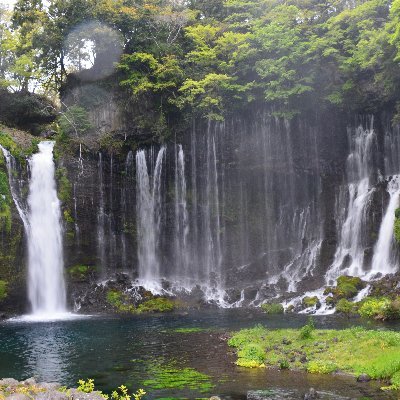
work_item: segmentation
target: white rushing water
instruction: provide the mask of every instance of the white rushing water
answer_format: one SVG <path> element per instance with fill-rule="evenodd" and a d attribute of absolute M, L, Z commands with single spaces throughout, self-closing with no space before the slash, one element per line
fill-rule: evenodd
<path fill-rule="evenodd" d="M 390 196 L 390 200 L 381 224 L 379 234 L 379 238 L 374 249 L 374 253 L 371 270 L 368 275 L 369 278 L 373 278 L 377 273 L 388 274 L 396 272 L 398 266 L 396 257 L 393 229 L 395 218 L 395 209 L 399 206 L 400 186 L 400 176 L 396 174 L 388 184 L 388 191 Z"/>
<path fill-rule="evenodd" d="M 364 267 L 364 233 L 366 222 L 366 210 L 372 193 L 370 180 L 373 167 L 372 158 L 376 149 L 376 135 L 373 128 L 373 118 L 368 129 L 360 125 L 354 132 L 349 131 L 349 141 L 351 144 L 351 151 L 347 159 L 346 169 L 348 182 L 347 189 L 347 194 L 348 198 L 347 207 L 343 204 L 346 197 L 342 191 L 338 202 L 341 209 L 338 213 L 344 215 L 339 222 L 340 229 L 339 240 L 333 264 L 327 274 L 326 279 L 328 284 L 333 284 L 336 279 L 339 275 L 346 274 L 353 276 L 362 276 L 365 274 Z"/>
<path fill-rule="evenodd" d="M 161 147 L 158 154 L 152 178 L 149 175 L 146 158 L 146 152 L 143 150 L 139 150 L 136 155 L 137 193 L 137 229 L 138 251 L 139 273 L 139 283 L 148 289 L 154 291 L 158 291 L 161 289 L 160 282 L 160 263 L 158 255 L 158 244 L 160 236 L 161 200 L 161 176 L 165 151 L 165 147 Z"/>
<path fill-rule="evenodd" d="M 28 263 L 28 293 L 34 319 L 53 319 L 66 312 L 66 294 L 63 270 L 63 257 L 61 217 L 60 202 L 57 196 L 55 177 L 55 168 L 53 160 L 53 152 L 54 142 L 47 141 L 39 143 L 39 153 L 33 155 L 30 160 L 31 176 L 29 187 L 28 206 Z"/>

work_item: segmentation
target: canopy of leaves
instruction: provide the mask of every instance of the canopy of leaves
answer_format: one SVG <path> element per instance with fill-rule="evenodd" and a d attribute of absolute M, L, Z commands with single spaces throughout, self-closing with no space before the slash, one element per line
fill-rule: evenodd
<path fill-rule="evenodd" d="M 0 29 L 0 85 L 17 90 L 25 90 L 40 84 L 43 90 L 60 90 L 69 72 L 82 69 L 82 60 L 94 59 L 91 72 L 102 58 L 105 32 L 112 30 L 121 35 L 124 50 L 116 69 L 117 83 L 130 93 L 130 101 L 138 104 L 149 103 L 161 121 L 169 121 L 172 114 L 192 113 L 210 119 L 223 119 L 226 115 L 255 102 L 268 104 L 275 114 L 290 116 L 318 107 L 334 107 L 356 111 L 376 111 L 389 105 L 394 108 L 399 101 L 400 77 L 400 0 L 290 0 L 283 2 L 267 0 L 193 0 L 189 1 L 167 0 L 50 0 L 48 7 L 43 7 L 41 0 L 18 0 L 8 29 Z M 85 21 L 97 21 L 97 34 L 71 34 Z M 94 45 L 89 51 L 84 47 L 89 41 Z M 73 38 L 73 42 L 66 42 L 67 37 Z"/>

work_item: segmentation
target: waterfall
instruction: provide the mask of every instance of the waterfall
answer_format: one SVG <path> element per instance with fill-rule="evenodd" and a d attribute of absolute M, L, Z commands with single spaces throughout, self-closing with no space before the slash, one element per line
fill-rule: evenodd
<path fill-rule="evenodd" d="M 372 262 L 372 267 L 368 275 L 372 278 L 378 273 L 387 274 L 396 272 L 398 266 L 396 256 L 393 230 L 395 218 L 395 211 L 399 204 L 400 188 L 400 176 L 396 175 L 388 184 L 388 191 L 390 195 L 390 200 L 381 224 L 379 234 L 379 238 L 374 250 L 374 254 Z"/>
<path fill-rule="evenodd" d="M 190 269 L 189 261 L 190 257 L 188 249 L 189 219 L 187 205 L 187 196 L 185 170 L 185 163 L 182 145 L 175 146 L 175 195 L 174 197 L 175 203 L 174 207 L 175 215 L 174 227 L 175 231 L 175 261 L 177 266 L 175 279 L 181 279 L 184 287 L 189 289 L 191 281 L 193 281 L 192 272 Z"/>
<path fill-rule="evenodd" d="M 27 213 L 25 209 L 20 200 L 19 188 L 13 173 L 16 171 L 15 159 L 7 149 L 0 145 L 3 154 L 5 159 L 8 173 L 8 177 L 11 195 L 12 195 L 13 201 L 16 207 L 20 217 L 23 222 L 24 227 L 26 234 L 28 231 L 28 226 L 29 226 L 27 217 Z"/>
<path fill-rule="evenodd" d="M 106 266 L 106 261 L 105 224 L 105 220 L 106 218 L 105 213 L 104 190 L 104 183 L 103 164 L 102 153 L 99 152 L 98 168 L 99 190 L 100 191 L 99 204 L 97 216 L 97 256 L 103 273 Z"/>
<path fill-rule="evenodd" d="M 146 154 L 145 150 L 139 150 L 136 154 L 136 165 L 137 205 L 137 234 L 138 250 L 139 280 L 140 284 L 151 290 L 160 290 L 160 271 L 159 250 L 158 248 L 160 236 L 161 212 L 161 180 L 165 150 L 162 146 L 158 153 L 152 178 L 149 175 L 146 158 Z"/>
<path fill-rule="evenodd" d="M 364 128 L 361 124 L 354 132 L 349 129 L 349 141 L 351 144 L 351 151 L 347 159 L 346 169 L 348 182 L 347 189 L 348 202 L 346 207 L 344 203 L 346 197 L 342 192 L 339 198 L 339 212 L 342 216 L 337 219 L 341 226 L 338 245 L 333 263 L 327 274 L 327 284 L 333 284 L 338 275 L 345 274 L 356 276 L 363 276 L 365 273 L 365 262 L 364 258 L 365 244 L 365 231 L 367 207 L 369 203 L 372 192 L 371 187 L 371 177 L 374 171 L 374 155 L 377 151 L 377 143 L 376 135 L 373 128 L 373 117 L 368 128 Z"/>
<path fill-rule="evenodd" d="M 53 152 L 54 142 L 46 141 L 39 144 L 39 153 L 33 155 L 30 160 L 31 176 L 29 187 L 28 203 L 29 209 L 27 218 L 29 226 L 28 233 L 28 258 L 29 262 L 28 275 L 28 292 L 33 314 L 48 316 L 66 312 L 66 293 L 63 272 L 64 265 L 63 260 L 62 233 L 60 203 L 57 195 L 55 177 L 55 168 L 53 160 Z"/>

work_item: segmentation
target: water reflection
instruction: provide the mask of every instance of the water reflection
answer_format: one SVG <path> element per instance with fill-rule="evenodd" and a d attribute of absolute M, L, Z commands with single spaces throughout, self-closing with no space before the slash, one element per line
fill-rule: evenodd
<path fill-rule="evenodd" d="M 69 376 L 67 358 L 70 358 L 74 351 L 71 341 L 63 325 L 47 324 L 35 324 L 35 329 L 29 330 L 29 337 L 26 337 L 27 349 L 25 352 L 26 356 L 26 363 L 31 376 L 35 377 L 42 381 L 51 382 L 63 382 L 68 381 Z"/>

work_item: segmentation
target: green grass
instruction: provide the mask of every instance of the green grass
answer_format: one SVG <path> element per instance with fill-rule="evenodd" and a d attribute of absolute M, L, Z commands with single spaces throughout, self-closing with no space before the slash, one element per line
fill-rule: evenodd
<path fill-rule="evenodd" d="M 387 381 L 392 389 L 400 389 L 400 333 L 391 331 L 376 331 L 359 328 L 354 328 L 342 330 L 317 330 L 310 327 L 306 336 L 301 334 L 302 330 L 296 329 L 284 329 L 272 330 L 259 326 L 251 329 L 245 329 L 233 334 L 228 344 L 237 349 L 238 360 L 236 365 L 254 367 L 279 367 L 283 365 L 291 369 L 301 369 L 313 373 L 330 373 L 338 371 L 349 373 L 357 376 L 364 373 L 368 374 L 372 379 L 382 379 Z"/>

